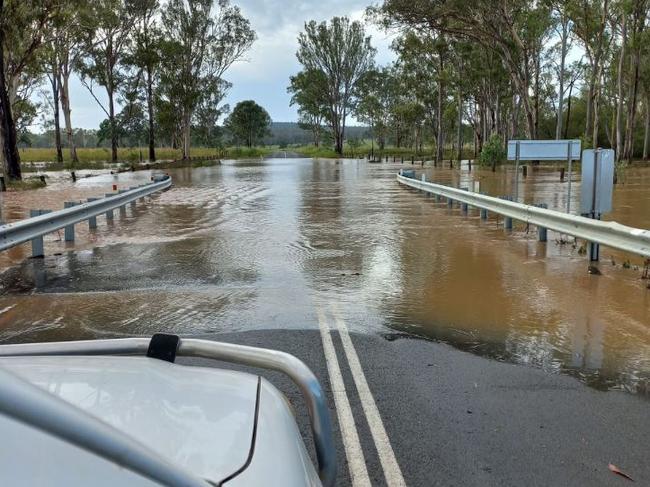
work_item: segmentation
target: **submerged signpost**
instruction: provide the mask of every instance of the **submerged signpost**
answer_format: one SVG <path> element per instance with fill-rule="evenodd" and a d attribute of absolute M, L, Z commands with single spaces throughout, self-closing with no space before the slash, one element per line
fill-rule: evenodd
<path fill-rule="evenodd" d="M 515 161 L 515 181 L 514 200 L 518 202 L 519 190 L 519 162 L 523 160 L 530 161 L 559 161 L 566 160 L 568 164 L 568 182 L 567 205 L 567 213 L 570 213 L 572 162 L 581 159 L 581 142 L 578 138 L 574 140 L 512 140 L 508 142 L 507 159 Z"/>
<path fill-rule="evenodd" d="M 582 161 L 581 214 L 590 218 L 600 220 L 603 214 L 612 211 L 612 205 L 615 151 L 610 149 L 584 150 Z M 589 256 L 591 261 L 599 261 L 599 243 L 589 243 Z"/>

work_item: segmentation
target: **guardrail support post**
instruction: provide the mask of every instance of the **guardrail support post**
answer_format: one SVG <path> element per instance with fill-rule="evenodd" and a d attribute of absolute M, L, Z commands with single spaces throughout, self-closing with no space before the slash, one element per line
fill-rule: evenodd
<path fill-rule="evenodd" d="M 488 218 L 488 210 L 481 208 L 480 213 L 480 219 L 483 220 L 487 220 Z"/>
<path fill-rule="evenodd" d="M 107 221 L 113 221 L 114 219 L 114 213 L 112 209 L 107 211 L 105 213 Z M 113 196 L 112 192 L 107 194 L 105 194 L 105 197 L 109 197 Z"/>
<path fill-rule="evenodd" d="M 511 217 L 508 217 L 504 215 L 504 229 L 507 230 L 512 230 L 513 226 L 513 221 Z M 513 198 L 510 196 L 505 196 L 500 198 L 508 201 L 513 201 Z"/>
<path fill-rule="evenodd" d="M 449 209 L 453 208 L 453 199 L 449 198 L 447 198 L 447 205 Z"/>
<path fill-rule="evenodd" d="M 4 176 L 0 176 L 0 192 L 6 192 L 6 185 Z"/>
<path fill-rule="evenodd" d="M 73 225 L 69 225 L 64 228 L 64 240 L 67 242 L 71 242 L 75 240 L 75 232 L 74 223 Z M 70 208 L 77 205 L 77 203 L 75 202 L 64 202 L 64 208 Z"/>
<path fill-rule="evenodd" d="M 538 226 L 537 230 L 538 234 L 538 241 L 541 242 L 547 242 L 547 229 L 544 227 Z M 536 205 L 541 208 L 545 209 L 549 208 L 547 204 L 541 203 L 543 204 Z"/>
<path fill-rule="evenodd" d="M 43 236 L 39 236 L 31 240 L 32 250 L 32 257 L 37 258 L 44 257 L 44 245 Z M 41 215 L 43 210 L 30 210 L 30 217 L 35 217 Z"/>
<path fill-rule="evenodd" d="M 599 261 L 599 250 L 600 246 L 599 244 L 590 242 L 589 245 L 589 257 L 591 262 L 595 262 Z"/>
<path fill-rule="evenodd" d="M 133 209 L 136 208 L 136 204 L 137 200 L 134 200 L 131 202 L 131 206 Z M 129 190 L 133 190 L 138 188 L 137 187 L 130 187 Z"/>
<path fill-rule="evenodd" d="M 91 217 L 90 217 L 88 221 L 89 225 L 89 229 L 96 229 L 97 227 L 97 220 L 95 216 Z M 87 201 L 90 202 L 96 201 L 100 198 L 96 198 L 92 197 L 90 198 L 88 198 Z"/>

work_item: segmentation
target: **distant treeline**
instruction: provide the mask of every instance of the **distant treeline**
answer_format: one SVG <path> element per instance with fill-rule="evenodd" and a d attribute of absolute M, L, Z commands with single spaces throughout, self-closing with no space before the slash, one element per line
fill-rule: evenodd
<path fill-rule="evenodd" d="M 271 134 L 263 138 L 263 145 L 269 145 L 283 147 L 294 145 L 307 145 L 313 142 L 312 133 L 301 128 L 298 123 L 290 122 L 272 122 L 269 128 Z M 81 148 L 111 148 L 111 140 L 103 137 L 100 130 L 78 128 L 73 130 L 73 140 L 76 147 Z M 55 148 L 56 139 L 54 130 L 49 130 L 42 133 L 27 132 L 20 144 L 20 148 Z M 148 139 L 144 136 L 138 137 L 139 133 L 123 133 L 118 141 L 118 146 L 125 148 L 148 146 Z M 223 147 L 236 145 L 227 130 L 222 127 L 217 127 L 218 136 L 212 139 L 210 147 L 219 146 Z M 370 133 L 368 127 L 358 126 L 353 126 L 346 129 L 346 136 L 348 140 L 356 140 L 361 141 L 369 137 Z M 192 141 L 192 145 L 198 147 L 208 146 L 200 136 L 200 131 L 195 131 L 197 139 Z M 169 142 L 165 140 L 159 140 L 159 147 L 169 147 Z M 67 138 L 62 136 L 63 147 L 67 148 Z"/>

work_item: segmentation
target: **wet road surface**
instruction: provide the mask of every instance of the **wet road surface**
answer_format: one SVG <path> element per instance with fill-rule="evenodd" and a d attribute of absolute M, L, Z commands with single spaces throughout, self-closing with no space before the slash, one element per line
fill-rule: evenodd
<path fill-rule="evenodd" d="M 131 336 L 162 332 L 205 336 L 284 349 L 307 361 L 329 389 L 330 382 L 319 332 L 319 311 L 334 306 L 348 328 L 403 476 L 409 485 L 613 485 L 607 462 L 620 463 L 648 480 L 648 468 L 638 455 L 647 449 L 647 413 L 650 376 L 650 293 L 641 277 L 642 260 L 603 248 L 600 276 L 590 275 L 578 245 L 558 243 L 551 231 L 548 244 L 537 244 L 535 232 L 519 226 L 507 234 L 494 219 L 482 223 L 476 213 L 466 217 L 394 182 L 399 164 L 369 165 L 362 161 L 277 159 L 231 163 L 216 167 L 172 170 L 173 188 L 116 217 L 114 224 L 89 233 L 85 225 L 77 225 L 77 243 L 65 245 L 55 233 L 46 239 L 46 259 L 29 260 L 29 244 L 0 254 L 0 339 L 9 342 Z M 16 218 L 27 208 L 60 208 L 63 200 L 102 195 L 116 181 L 121 188 L 148 180 L 149 172 L 90 178 L 74 185 L 64 182 L 46 198 L 36 201 L 29 191 L 12 201 L 3 201 L 3 215 Z M 613 219 L 632 226 L 650 228 L 650 169 L 630 170 L 615 192 Z M 359 398 L 337 328 L 331 332 L 372 483 L 382 483 L 379 453 Z M 427 168 L 427 180 L 463 186 L 478 180 L 481 191 L 497 196 L 511 192 L 513 175 L 512 173 Z M 526 202 L 547 202 L 551 208 L 564 208 L 566 186 L 553 168 L 538 168 L 521 183 L 520 193 Z M 428 340 L 446 342 L 473 355 Z M 475 355 L 531 367 L 502 364 Z M 569 373 L 590 387 L 556 372 Z"/>

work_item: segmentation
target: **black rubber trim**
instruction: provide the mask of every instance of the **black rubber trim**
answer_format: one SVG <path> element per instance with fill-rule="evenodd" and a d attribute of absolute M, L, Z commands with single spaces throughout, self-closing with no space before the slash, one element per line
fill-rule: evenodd
<path fill-rule="evenodd" d="M 259 415 L 259 411 L 261 391 L 261 377 L 258 377 L 258 381 L 256 399 L 254 424 L 253 428 L 251 445 L 248 457 L 245 463 L 239 469 L 223 480 L 221 481 L 220 486 L 228 482 L 236 477 L 246 470 L 252 461 L 255 449 L 257 430 Z"/>
<path fill-rule="evenodd" d="M 173 363 L 175 362 L 177 350 L 181 339 L 176 335 L 156 333 L 152 337 L 147 352 L 147 357 L 153 358 Z"/>

